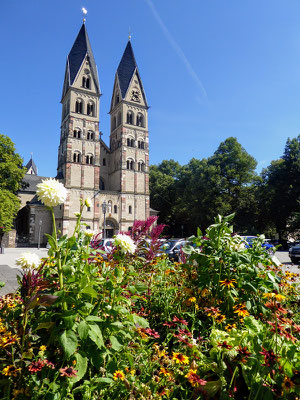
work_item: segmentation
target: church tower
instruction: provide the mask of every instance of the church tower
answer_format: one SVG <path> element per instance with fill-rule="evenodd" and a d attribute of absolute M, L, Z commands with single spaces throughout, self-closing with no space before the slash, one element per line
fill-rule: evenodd
<path fill-rule="evenodd" d="M 100 179 L 100 149 L 99 126 L 99 99 L 101 94 L 97 69 L 87 32 L 84 22 L 67 58 L 62 98 L 62 112 L 60 142 L 58 153 L 58 159 L 57 178 L 63 182 L 68 191 L 68 201 L 57 214 L 58 224 L 63 233 L 70 233 L 76 222 L 75 212 L 79 210 L 80 200 L 88 197 L 92 199 L 99 189 Z M 83 220 L 92 228 L 98 228 L 99 212 L 99 204 L 97 209 L 93 207 L 83 214 Z"/>
<path fill-rule="evenodd" d="M 97 69 L 85 25 L 84 23 L 80 30 L 67 59 L 62 98 L 62 114 L 60 142 L 58 156 L 58 173 L 57 177 L 62 180 L 64 184 L 67 188 L 89 189 L 99 189 L 100 169 L 99 122 L 99 106 L 100 90 Z"/>
<path fill-rule="evenodd" d="M 111 118 L 110 147 L 111 152 L 109 176 L 110 186 L 111 190 L 121 191 L 121 204 L 123 215 L 123 224 L 124 228 L 131 225 L 135 219 L 145 219 L 149 214 L 149 148 L 148 125 L 148 106 L 143 86 L 134 55 L 130 39 L 126 47 L 116 73 L 115 78 L 111 103 L 110 114 Z"/>

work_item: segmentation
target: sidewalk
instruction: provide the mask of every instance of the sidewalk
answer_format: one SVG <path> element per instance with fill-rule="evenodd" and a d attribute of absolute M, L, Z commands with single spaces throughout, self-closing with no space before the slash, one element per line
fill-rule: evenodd
<path fill-rule="evenodd" d="M 39 257 L 46 257 L 48 250 L 44 248 L 39 250 L 36 248 L 30 248 L 5 248 L 4 254 L 0 254 L 0 281 L 4 281 L 6 283 L 4 287 L 0 289 L 0 296 L 13 292 L 17 289 L 18 284 L 17 283 L 17 275 L 21 276 L 21 269 L 15 265 L 15 261 L 22 253 L 27 252 L 37 253 Z"/>

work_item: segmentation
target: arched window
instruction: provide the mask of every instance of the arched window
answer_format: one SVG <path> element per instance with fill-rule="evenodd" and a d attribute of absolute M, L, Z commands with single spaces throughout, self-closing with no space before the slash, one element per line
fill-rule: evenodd
<path fill-rule="evenodd" d="M 138 148 L 141 149 L 145 149 L 145 142 L 143 141 L 138 141 Z"/>
<path fill-rule="evenodd" d="M 135 147 L 135 140 L 133 139 L 131 139 L 130 147 L 131 145 L 131 147 Z"/>
<path fill-rule="evenodd" d="M 73 130 L 73 137 L 76 138 L 80 139 L 81 137 L 81 130 L 77 128 Z"/>
<path fill-rule="evenodd" d="M 82 79 L 82 87 L 85 88 L 90 89 L 90 78 L 88 77 L 83 76 Z"/>
<path fill-rule="evenodd" d="M 87 105 L 87 115 L 94 116 L 94 103 L 90 101 Z"/>
<path fill-rule="evenodd" d="M 115 105 L 119 103 L 120 99 L 119 94 L 117 94 L 115 98 Z"/>
<path fill-rule="evenodd" d="M 130 146 L 131 141 L 128 137 L 127 140 L 127 146 Z"/>
<path fill-rule="evenodd" d="M 136 125 L 140 127 L 143 127 L 143 115 L 140 113 L 138 113 L 136 119 Z"/>
<path fill-rule="evenodd" d="M 130 164 L 130 169 L 133 170 L 134 170 L 134 161 L 131 161 Z"/>
<path fill-rule="evenodd" d="M 87 134 L 87 140 L 93 140 L 94 138 L 94 132 L 90 131 L 88 131 Z"/>
<path fill-rule="evenodd" d="M 133 124 L 133 113 L 132 111 L 128 111 L 127 114 L 127 124 Z"/>
<path fill-rule="evenodd" d="M 117 121 L 117 125 L 118 127 L 121 123 L 121 112 L 118 113 Z"/>
<path fill-rule="evenodd" d="M 116 215 L 117 211 L 117 205 L 114 205 L 114 212 Z"/>
<path fill-rule="evenodd" d="M 110 199 L 108 202 L 108 213 L 111 214 L 112 212 L 112 202 Z"/>
<path fill-rule="evenodd" d="M 83 101 L 81 99 L 77 99 L 75 105 L 75 112 L 78 113 L 82 114 L 83 112 Z"/>
<path fill-rule="evenodd" d="M 78 152 L 74 152 L 73 157 L 73 162 L 80 163 L 81 161 L 81 154 Z"/>
<path fill-rule="evenodd" d="M 145 163 L 142 161 L 141 160 L 138 164 L 138 171 L 140 172 L 144 172 L 145 170 Z"/>
<path fill-rule="evenodd" d="M 131 214 L 132 214 L 132 206 L 130 205 L 128 209 L 128 213 Z"/>
<path fill-rule="evenodd" d="M 127 166 L 128 171 L 130 168 L 130 160 L 127 160 L 127 164 L 126 162 Z"/>
<path fill-rule="evenodd" d="M 88 154 L 87 156 L 86 154 L 86 164 L 88 164 L 92 165 L 93 163 L 93 156 Z"/>

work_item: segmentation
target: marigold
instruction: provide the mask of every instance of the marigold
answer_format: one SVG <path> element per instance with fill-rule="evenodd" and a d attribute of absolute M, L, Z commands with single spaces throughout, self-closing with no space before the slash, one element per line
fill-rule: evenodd
<path fill-rule="evenodd" d="M 189 358 L 186 356 L 180 353 L 173 352 L 173 354 L 172 361 L 173 359 L 176 363 L 181 364 L 188 364 L 189 362 Z"/>
<path fill-rule="evenodd" d="M 123 371 L 121 370 L 116 370 L 113 375 L 113 379 L 115 380 L 119 380 L 123 381 L 125 379 L 125 375 Z"/>

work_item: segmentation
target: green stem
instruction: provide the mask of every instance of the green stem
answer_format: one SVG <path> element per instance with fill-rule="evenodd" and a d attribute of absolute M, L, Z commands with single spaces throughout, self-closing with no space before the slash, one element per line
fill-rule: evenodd
<path fill-rule="evenodd" d="M 58 247 L 58 245 L 56 225 L 55 217 L 53 208 L 51 207 L 52 218 L 53 222 L 53 236 L 55 240 L 55 253 L 57 261 L 57 266 L 59 281 L 60 286 L 60 290 L 64 292 L 64 287 L 63 272 L 61 262 L 61 257 L 60 250 Z M 67 305 L 65 301 L 63 301 L 63 310 L 66 311 L 67 309 Z"/>

